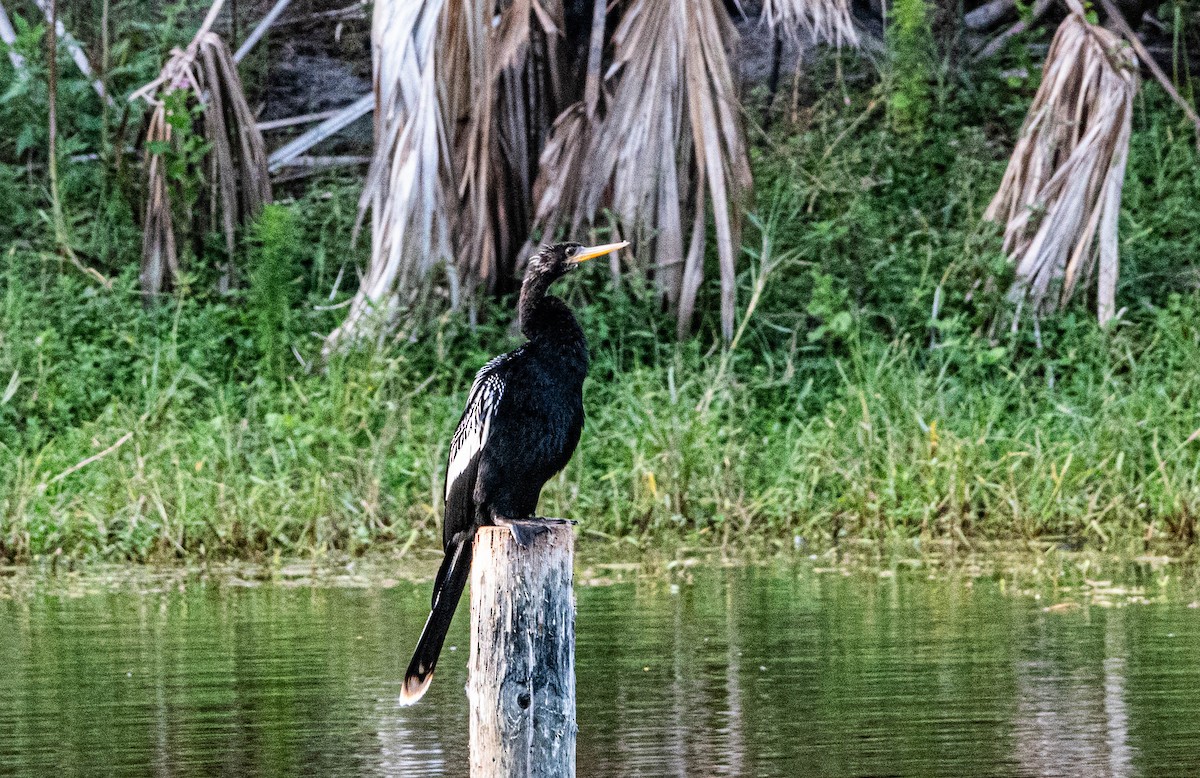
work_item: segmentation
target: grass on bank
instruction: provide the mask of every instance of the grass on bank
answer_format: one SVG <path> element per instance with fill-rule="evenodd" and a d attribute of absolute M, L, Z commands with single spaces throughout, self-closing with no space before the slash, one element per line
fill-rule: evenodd
<path fill-rule="evenodd" d="M 977 280 L 1001 267 L 998 236 L 979 225 L 1034 83 L 990 93 L 982 87 L 939 100 L 919 141 L 890 127 L 870 92 L 817 99 L 800 120 L 756 146 L 757 226 L 748 232 L 739 295 L 743 328 L 732 351 L 719 346 L 717 317 L 706 316 L 697 337 L 680 345 L 646 284 L 630 277 L 614 290 L 603 272 L 575 275 L 563 290 L 581 312 L 595 358 L 586 393 L 588 423 L 578 455 L 544 492 L 542 511 L 580 519 L 587 534 L 644 541 L 675 536 L 733 543 L 749 538 L 822 547 L 842 539 L 1059 537 L 1124 550 L 1159 542 L 1192 543 L 1200 514 L 1200 275 L 1200 169 L 1189 131 L 1153 99 L 1139 99 L 1122 222 L 1122 317 L 1105 332 L 1080 308 L 995 343 L 977 335 L 999 300 Z M 266 213 L 247 244 L 238 292 L 213 293 L 215 272 L 197 263 L 168 303 L 143 310 L 136 289 L 137 230 L 87 169 L 68 171 L 66 199 L 76 224 L 97 223 L 92 253 L 117 280 L 112 291 L 98 289 L 57 261 L 36 211 L 44 194 L 10 166 L 0 168 L 0 183 L 21 221 L 0 226 L 0 558 L 22 560 L 50 554 L 109 559 L 218 558 L 436 544 L 445 450 L 474 372 L 489 356 L 516 344 L 507 304 L 492 308 L 474 330 L 463 315 L 447 314 L 375 351 L 336 358 L 321 373 L 306 370 L 344 310 L 330 310 L 329 291 L 340 268 L 354 275 L 347 237 L 356 194 L 354 182 L 323 181 Z M 705 288 L 704 310 L 716 311 L 716 288 Z"/>
<path fill-rule="evenodd" d="M 596 339 L 596 367 L 587 390 L 589 421 L 582 447 L 563 475 L 547 486 L 543 511 L 583 519 L 583 530 L 615 537 L 698 536 L 714 540 L 802 537 L 819 547 L 841 538 L 1072 536 L 1105 545 L 1153 538 L 1193 541 L 1199 504 L 1200 305 L 1177 297 L 1151 321 L 1106 335 L 1085 320 L 1059 336 L 1075 344 L 1054 360 L 986 364 L 992 351 L 977 351 L 964 371 L 960 353 L 931 353 L 908 340 L 857 339 L 826 369 L 807 366 L 797 341 L 764 359 L 752 354 L 727 366 L 694 343 L 638 359 L 621 337 Z M 404 543 L 414 531 L 436 535 L 445 450 L 474 368 L 492 344 L 511 340 L 500 327 L 470 336 L 445 323 L 431 342 L 458 341 L 440 358 L 421 343 L 332 364 L 326 374 L 232 384 L 206 379 L 203 362 L 229 353 L 183 339 L 185 313 L 206 318 L 185 303 L 155 328 L 122 326 L 136 291 L 126 278 L 127 299 L 96 297 L 79 322 L 109 321 L 107 349 L 134 351 L 106 366 L 83 348 L 55 358 L 55 334 L 48 329 L 33 337 L 37 353 L 4 406 L 5 437 L 0 452 L 0 550 L 17 559 L 56 552 L 101 558 L 222 557 L 269 552 L 310 553 Z M 22 395 L 29 404 L 97 404 L 94 418 L 50 430 L 12 412 Z M 8 283 L 4 309 L 9 316 L 23 293 Z M 121 446 L 89 464 L 79 464 L 123 440 Z"/>
<path fill-rule="evenodd" d="M 855 348 L 817 400 L 811 378 L 794 381 L 796 365 L 781 364 L 749 385 L 745 377 L 718 372 L 693 346 L 657 363 L 613 371 L 613 354 L 598 353 L 598 376 L 588 386 L 589 423 L 583 446 L 564 474 L 549 485 L 542 503 L 545 513 L 580 518 L 584 530 L 619 537 L 695 533 L 716 540 L 749 536 L 803 537 L 819 547 L 839 537 L 1027 537 L 1068 534 L 1102 543 L 1148 536 L 1192 541 L 1200 498 L 1200 465 L 1195 438 L 1199 375 L 1183 366 L 1200 364 L 1200 307 L 1178 303 L 1152 324 L 1152 342 L 1139 347 L 1123 334 L 1080 344 L 1087 363 L 1049 384 L 1043 376 L 1000 368 L 982 384 L 956 378 L 946 359 L 920 365 L 910 344 L 874 342 Z M 24 452 L 2 447 L 3 554 L 14 559 L 55 552 L 109 558 L 237 555 L 275 550 L 299 553 L 404 542 L 414 529 L 436 534 L 444 454 L 469 378 L 456 364 L 424 373 L 403 354 L 332 367 L 327 375 L 245 388 L 215 386 L 181 360 L 175 343 L 154 356 L 125 401 L 109 403 L 95 419 L 55 434 L 43 445 Z M 129 433 L 133 436 L 106 457 L 72 470 Z"/>

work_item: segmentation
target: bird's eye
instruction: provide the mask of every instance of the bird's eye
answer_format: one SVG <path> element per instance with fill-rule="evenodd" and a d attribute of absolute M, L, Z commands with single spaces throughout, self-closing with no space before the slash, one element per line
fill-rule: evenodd
<path fill-rule="evenodd" d="M 573 256 L 578 252 L 578 246 L 571 246 L 566 249 L 566 254 L 568 257 Z"/>

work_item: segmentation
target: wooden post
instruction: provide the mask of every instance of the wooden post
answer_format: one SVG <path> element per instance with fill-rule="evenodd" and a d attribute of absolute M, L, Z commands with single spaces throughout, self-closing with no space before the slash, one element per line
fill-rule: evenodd
<path fill-rule="evenodd" d="M 470 754 L 472 778 L 572 778 L 575 774 L 576 738 L 574 645 L 573 534 L 570 525 L 551 525 L 526 548 L 519 547 L 506 527 L 483 527 L 476 534 L 471 575 L 471 645 L 467 694 L 470 704 Z"/>

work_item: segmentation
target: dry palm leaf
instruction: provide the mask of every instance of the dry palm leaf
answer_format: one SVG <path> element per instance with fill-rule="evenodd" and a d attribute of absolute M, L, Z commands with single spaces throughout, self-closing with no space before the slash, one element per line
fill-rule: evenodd
<path fill-rule="evenodd" d="M 447 153 L 436 66 L 440 17 L 445 0 L 423 0 L 419 2 L 381 2 L 375 4 L 373 30 L 376 147 L 360 202 L 360 220 L 369 206 L 372 217 L 372 259 L 344 322 L 326 338 L 327 353 L 344 339 L 356 337 L 365 318 L 380 308 L 387 310 L 394 304 L 397 290 L 408 291 L 438 263 L 452 260 L 450 237 L 451 219 L 445 175 Z"/>
<path fill-rule="evenodd" d="M 165 105 L 160 104 L 152 111 L 146 137 L 145 171 L 146 179 L 146 202 L 143 221 L 143 251 L 140 276 L 140 283 L 143 295 L 148 300 L 162 292 L 178 274 L 179 269 L 173 217 L 172 201 L 165 168 L 167 164 L 163 153 L 150 153 L 152 148 L 173 143 L 172 126 L 167 122 Z"/>
<path fill-rule="evenodd" d="M 588 164 L 596 131 L 600 124 L 601 70 L 606 26 L 607 0 L 594 0 L 593 15 L 586 72 L 586 86 L 583 100 L 572 105 L 556 119 L 539 161 L 539 174 L 534 185 L 535 225 L 543 235 L 555 236 L 566 223 L 572 232 L 591 219 L 594 213 L 588 210 L 586 199 L 588 176 Z M 531 254 L 532 243 L 527 243 L 521 254 Z"/>
<path fill-rule="evenodd" d="M 1011 326 L 1017 327 L 1022 306 L 1029 302 L 1034 317 L 1057 310 L 1068 302 L 1077 288 L 1097 271 L 1098 316 L 1102 325 L 1112 318 L 1118 267 L 1118 218 L 1131 129 L 1132 102 L 1137 90 L 1136 60 L 1129 46 L 1113 33 L 1087 21 L 1078 0 L 1067 0 L 1070 12 L 1057 31 L 1044 65 L 1043 76 L 999 190 L 985 213 L 985 219 L 1005 222 L 1004 249 L 1016 267 L 1016 279 L 1008 297 L 1018 307 Z"/>
<path fill-rule="evenodd" d="M 803 33 L 808 35 L 813 43 L 824 42 L 839 47 L 843 45 L 858 46 L 859 40 L 854 24 L 849 0 L 764 0 L 761 17 L 771 30 L 797 41 Z"/>
<path fill-rule="evenodd" d="M 721 282 L 721 326 L 726 339 L 733 334 L 739 220 L 735 208 L 750 183 L 749 167 L 727 50 L 736 35 L 721 3 L 715 0 L 680 3 L 673 0 L 635 0 L 628 5 L 613 37 L 614 59 L 605 78 L 611 94 L 604 119 L 592 119 L 586 102 L 562 115 L 543 156 L 538 213 L 540 226 L 564 224 L 574 230 L 609 206 L 638 243 L 637 257 L 653 272 L 669 303 L 677 308 L 680 335 L 690 331 L 698 290 L 703 282 L 707 209 L 711 206 L 715 223 Z M 585 157 L 579 145 L 585 137 L 592 141 Z"/>
<path fill-rule="evenodd" d="M 703 276 L 707 211 L 713 208 L 722 287 L 722 327 L 727 337 L 733 330 L 738 219 L 734 207 L 749 184 L 749 171 L 727 51 L 735 33 L 720 1 L 628 0 L 613 39 L 614 62 L 602 80 L 606 3 L 596 0 L 584 99 L 563 113 L 568 90 L 560 50 L 564 25 L 563 0 L 379 0 L 375 13 L 378 146 L 363 204 L 373 210 L 372 262 L 346 322 L 331 335 L 326 348 L 349 338 L 371 310 L 410 306 L 427 287 L 430 270 L 444 260 L 450 271 L 451 303 L 478 290 L 499 291 L 510 283 L 532 222 L 551 234 L 560 225 L 574 230 L 609 207 L 641 241 L 644 257 L 679 313 L 680 332 L 689 329 Z M 601 109 L 601 83 L 612 95 L 607 112 Z"/>
<path fill-rule="evenodd" d="M 456 230 L 458 269 L 470 292 L 480 287 L 492 292 L 499 291 L 514 275 L 520 247 L 524 246 L 533 214 L 530 208 L 539 155 L 562 103 L 562 86 L 559 80 L 558 45 L 564 26 L 562 0 L 505 0 L 494 18 L 488 0 L 469 0 L 452 26 L 462 38 L 453 50 L 467 52 L 465 65 L 460 63 L 446 74 L 459 72 L 470 91 L 461 91 L 451 107 L 456 124 L 466 128 L 455 149 L 455 170 L 458 183 L 460 229 Z"/>
<path fill-rule="evenodd" d="M 221 4 L 216 2 L 194 40 L 184 50 L 175 50 L 157 79 L 134 93 L 130 99 L 144 98 L 152 107 L 145 148 L 146 201 L 141 282 L 144 295 L 151 297 L 169 288 L 179 270 L 172 203 L 172 182 L 168 173 L 168 154 L 179 151 L 181 139 L 168 114 L 168 98 L 174 93 L 186 91 L 188 103 L 193 100 L 202 107 L 200 122 L 207 149 L 204 161 L 206 183 L 210 188 L 211 222 L 220 224 L 230 256 L 235 251 L 237 227 L 251 220 L 271 198 L 265 147 L 254 116 L 249 107 L 228 45 L 209 29 Z"/>
<path fill-rule="evenodd" d="M 448 270 L 451 306 L 478 290 L 496 291 L 512 279 L 518 249 L 525 241 L 531 218 L 532 190 L 538 156 L 560 104 L 558 49 L 563 23 L 562 0 L 380 0 L 375 6 L 376 150 L 359 210 L 372 212 L 372 259 L 346 321 L 327 338 L 326 353 L 340 342 L 358 339 L 369 311 L 387 313 L 414 304 L 426 289 L 431 270 L 443 263 Z"/>

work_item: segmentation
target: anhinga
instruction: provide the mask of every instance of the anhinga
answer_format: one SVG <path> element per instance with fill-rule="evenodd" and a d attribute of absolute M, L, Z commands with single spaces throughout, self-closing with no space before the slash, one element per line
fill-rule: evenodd
<path fill-rule="evenodd" d="M 400 701 L 411 705 L 420 699 L 428 687 L 451 620 L 468 579 L 476 530 L 483 525 L 507 525 L 523 547 L 542 529 L 534 517 L 542 485 L 567 464 L 578 443 L 584 423 L 582 389 L 590 361 L 584 333 L 568 306 L 560 299 L 546 293 L 553 282 L 586 261 L 627 246 L 625 242 L 586 248 L 574 242 L 546 246 L 529 261 L 521 288 L 518 311 L 520 328 L 527 341 L 515 350 L 490 360 L 476 375 L 463 414 L 452 439 L 446 471 L 443 540 L 445 556 L 435 579 L 430 613 L 406 673 Z"/>

